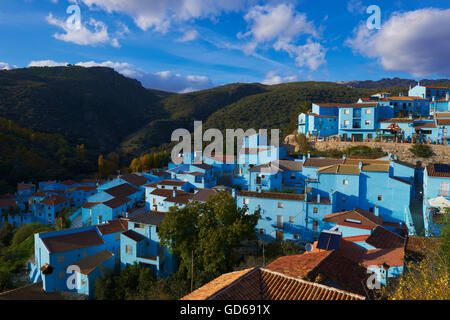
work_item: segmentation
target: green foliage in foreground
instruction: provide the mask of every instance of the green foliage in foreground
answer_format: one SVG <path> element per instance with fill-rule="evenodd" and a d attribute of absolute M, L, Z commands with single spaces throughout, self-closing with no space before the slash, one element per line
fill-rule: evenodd
<path fill-rule="evenodd" d="M 425 158 L 429 158 L 433 153 L 431 149 L 428 145 L 422 144 L 415 144 L 409 149 L 412 154 L 418 157 Z"/>
<path fill-rule="evenodd" d="M 0 230 L 0 292 L 23 285 L 22 283 L 15 283 L 13 280 L 13 276 L 18 274 L 24 270 L 26 263 L 32 254 L 34 254 L 34 233 L 51 231 L 54 229 L 51 226 L 38 223 L 32 223 L 24 225 L 15 230 L 9 223 L 5 223 Z"/>

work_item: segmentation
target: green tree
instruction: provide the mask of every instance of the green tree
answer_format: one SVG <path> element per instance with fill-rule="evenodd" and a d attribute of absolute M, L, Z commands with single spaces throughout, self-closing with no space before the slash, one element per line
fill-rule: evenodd
<path fill-rule="evenodd" d="M 431 149 L 428 145 L 420 144 L 415 144 L 409 149 L 412 154 L 418 157 L 425 158 L 426 158 L 430 157 L 433 153 Z"/>
<path fill-rule="evenodd" d="M 235 201 L 228 192 L 219 192 L 215 196 L 205 203 L 193 202 L 182 208 L 171 207 L 160 227 L 159 234 L 162 245 L 165 246 L 180 258 L 180 265 L 179 270 L 191 277 L 191 265 L 194 260 L 195 278 L 204 272 L 205 278 L 198 281 L 206 280 L 219 274 L 231 271 L 235 262 L 233 258 L 233 249 L 239 246 L 243 240 L 255 238 L 255 228 L 260 216 L 259 210 L 253 214 L 246 214 L 247 208 L 238 208 Z"/>

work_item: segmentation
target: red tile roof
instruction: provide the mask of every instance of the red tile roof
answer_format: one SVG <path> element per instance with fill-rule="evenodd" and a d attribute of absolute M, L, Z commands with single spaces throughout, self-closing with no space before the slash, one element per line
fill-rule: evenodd
<path fill-rule="evenodd" d="M 127 174 L 120 177 L 122 179 L 133 185 L 138 187 L 143 185 L 149 182 L 149 180 L 143 176 L 142 176 L 135 174 Z"/>
<path fill-rule="evenodd" d="M 106 223 L 97 225 L 97 227 L 101 235 L 105 235 L 113 233 L 123 232 L 127 230 L 128 230 L 128 224 L 126 220 L 124 219 L 114 219 L 116 220 L 111 220 Z"/>
<path fill-rule="evenodd" d="M 99 235 L 96 230 L 89 230 L 87 231 L 77 232 L 69 234 L 52 236 L 50 237 L 41 238 L 43 242 L 50 252 L 51 253 L 57 253 L 70 251 L 104 244 L 103 239 Z"/>
<path fill-rule="evenodd" d="M 14 206 L 16 205 L 16 201 L 14 199 L 10 198 L 0 198 L 0 208 L 11 207 L 9 206 Z"/>
<path fill-rule="evenodd" d="M 182 300 L 357 300 L 364 299 L 364 297 L 348 292 L 323 285 L 291 277 L 262 268 L 252 268 L 248 269 L 224 274 L 182 298 Z"/>
<path fill-rule="evenodd" d="M 348 219 L 361 221 L 360 225 L 369 227 L 374 228 L 382 224 L 382 217 L 376 215 L 370 212 L 359 208 L 355 208 L 354 210 L 339 212 L 326 215 L 322 220 L 328 222 L 332 222 L 338 224 L 345 223 L 346 226 L 350 222 L 352 227 L 354 223 L 355 227 L 359 224 L 348 221 Z"/>
<path fill-rule="evenodd" d="M 426 168 L 428 176 L 433 177 L 439 177 L 450 178 L 450 165 L 448 164 L 438 164 L 440 165 L 434 164 L 429 164 Z M 440 166 L 446 170 L 440 171 L 439 172 L 439 167 L 437 166 Z"/>
<path fill-rule="evenodd" d="M 243 197 L 257 198 L 276 199 L 285 200 L 304 201 L 305 199 L 305 194 L 282 193 L 272 192 L 264 192 L 266 191 L 261 192 L 247 191 L 244 190 L 239 192 L 238 196 Z"/>
<path fill-rule="evenodd" d="M 450 119 L 437 119 L 437 125 L 450 125 Z"/>
<path fill-rule="evenodd" d="M 305 162 L 303 163 L 303 167 L 314 167 L 318 168 L 328 166 L 340 164 L 343 164 L 345 160 L 341 159 L 319 158 L 306 158 Z"/>
<path fill-rule="evenodd" d="M 367 250 L 362 256 L 360 261 L 363 266 L 368 267 L 374 265 L 381 267 L 383 264 L 387 264 L 390 267 L 404 266 L 404 248 L 402 247 L 400 248 L 395 248 L 379 249 Z"/>
<path fill-rule="evenodd" d="M 103 202 L 85 202 L 82 206 L 82 208 L 87 208 L 89 209 Z"/>
<path fill-rule="evenodd" d="M 72 200 L 69 198 L 57 195 L 54 195 L 54 196 L 47 198 L 43 199 L 40 203 L 44 204 L 45 205 L 56 205 Z"/>
<path fill-rule="evenodd" d="M 405 243 L 405 238 L 402 237 L 381 226 L 377 226 L 372 232 L 370 236 L 366 241 L 369 244 L 378 249 L 387 248 L 393 248 L 404 247 Z"/>
<path fill-rule="evenodd" d="M 117 208 L 123 205 L 125 205 L 132 200 L 126 197 L 127 198 L 114 198 L 107 201 L 103 202 L 103 204 L 113 209 Z"/>
<path fill-rule="evenodd" d="M 302 254 L 286 256 L 281 257 L 277 259 L 265 267 L 268 270 L 285 274 L 287 276 L 298 278 L 304 278 L 312 271 L 334 251 L 322 251 L 320 252 L 314 252 L 306 254 Z"/>
<path fill-rule="evenodd" d="M 138 188 L 134 187 L 127 183 L 123 183 L 123 184 L 104 190 L 107 193 L 113 196 L 114 197 L 121 198 L 125 198 L 136 193 L 140 191 Z"/>

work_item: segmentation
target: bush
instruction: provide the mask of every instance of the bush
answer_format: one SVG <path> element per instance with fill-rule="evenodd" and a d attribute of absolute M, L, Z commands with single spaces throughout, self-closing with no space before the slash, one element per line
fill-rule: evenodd
<path fill-rule="evenodd" d="M 428 145 L 420 144 L 415 144 L 409 149 L 412 154 L 418 157 L 425 158 L 427 158 L 431 156 L 432 155 L 432 151 L 430 147 Z"/>

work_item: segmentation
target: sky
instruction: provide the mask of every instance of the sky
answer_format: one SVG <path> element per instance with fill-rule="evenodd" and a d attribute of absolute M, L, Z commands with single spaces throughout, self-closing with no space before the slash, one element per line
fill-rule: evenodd
<path fill-rule="evenodd" d="M 84 66 L 108 66 L 125 75 L 139 80 L 145 87 L 175 92 L 189 92 L 235 82 L 273 84 L 295 81 L 331 81 L 376 80 L 395 77 L 418 79 L 450 77 L 450 2 L 446 0 L 413 0 L 403 1 L 381 0 L 284 0 L 40 0 L 1 0 L 0 7 L 0 70 L 35 66 L 54 66 L 72 64 Z"/>

